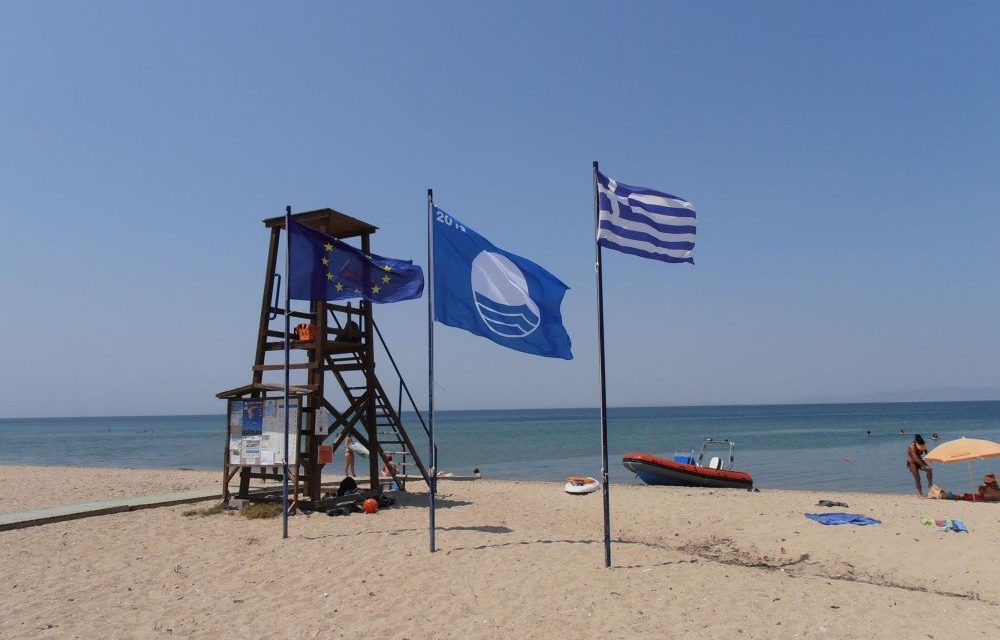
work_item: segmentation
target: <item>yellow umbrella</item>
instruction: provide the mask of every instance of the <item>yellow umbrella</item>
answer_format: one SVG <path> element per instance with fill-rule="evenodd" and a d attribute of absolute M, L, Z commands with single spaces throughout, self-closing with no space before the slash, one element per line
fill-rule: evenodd
<path fill-rule="evenodd" d="M 924 457 L 926 461 L 949 463 L 968 461 L 993 457 L 1000 457 L 1000 444 L 987 440 L 968 438 L 963 437 L 959 439 L 950 441 L 937 446 Z"/>
<path fill-rule="evenodd" d="M 925 460 L 933 462 L 951 463 L 964 461 L 968 462 L 970 483 L 975 484 L 972 477 L 971 461 L 994 457 L 1000 457 L 1000 444 L 987 440 L 967 438 L 963 437 L 959 439 L 950 441 L 937 446 L 924 457 Z"/>

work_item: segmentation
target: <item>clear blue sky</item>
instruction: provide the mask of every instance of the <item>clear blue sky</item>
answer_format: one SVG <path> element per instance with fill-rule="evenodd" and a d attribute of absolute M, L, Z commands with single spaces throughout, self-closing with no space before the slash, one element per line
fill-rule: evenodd
<path fill-rule="evenodd" d="M 0 363 L 0 417 L 222 412 L 214 392 L 249 382 L 267 240 L 261 221 L 291 205 L 298 211 L 330 206 L 377 224 L 374 251 L 426 264 L 425 190 L 433 186 L 438 203 L 498 245 L 537 261 L 571 286 L 562 309 L 577 357 L 571 362 L 526 356 L 449 327 L 437 328 L 438 408 L 597 406 L 598 401 L 591 161 L 622 182 L 668 190 L 694 202 L 700 215 L 696 265 L 671 265 L 605 252 L 609 404 L 759 403 L 938 386 L 1000 387 L 1000 38 L 1000 5 L 994 2 L 524 3 L 0 2 Z M 377 318 L 417 394 L 426 397 L 426 305 L 422 300 L 379 307 Z"/>

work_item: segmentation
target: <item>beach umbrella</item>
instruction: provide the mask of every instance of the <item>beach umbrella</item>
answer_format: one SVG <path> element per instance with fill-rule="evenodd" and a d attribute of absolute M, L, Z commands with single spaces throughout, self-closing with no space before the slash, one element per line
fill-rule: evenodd
<path fill-rule="evenodd" d="M 968 438 L 964 437 L 941 444 L 927 454 L 924 459 L 933 462 L 950 463 L 976 460 L 994 457 L 1000 457 L 1000 443 L 979 439 Z"/>
<path fill-rule="evenodd" d="M 1000 457 L 1000 444 L 987 440 L 968 438 L 963 437 L 959 439 L 950 441 L 937 446 L 923 458 L 928 461 L 945 463 L 968 462 L 970 480 L 973 484 L 971 462 L 987 458 Z"/>

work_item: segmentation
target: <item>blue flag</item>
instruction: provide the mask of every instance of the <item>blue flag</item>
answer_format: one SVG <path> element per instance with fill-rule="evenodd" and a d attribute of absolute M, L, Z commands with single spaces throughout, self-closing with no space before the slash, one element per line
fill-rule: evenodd
<path fill-rule="evenodd" d="M 410 261 L 398 260 L 365 253 L 350 245 L 290 219 L 290 270 L 288 281 L 290 298 L 298 300 L 340 300 L 360 297 L 374 302 L 383 303 L 419 298 L 422 294 L 424 282 L 422 269 Z"/>
<path fill-rule="evenodd" d="M 530 354 L 567 359 L 572 359 L 570 339 L 562 323 L 560 305 L 568 287 L 557 278 L 535 263 L 496 247 L 480 235 L 445 212 L 435 207 L 433 213 L 434 316 L 437 321 L 489 339 L 500 345 Z"/>

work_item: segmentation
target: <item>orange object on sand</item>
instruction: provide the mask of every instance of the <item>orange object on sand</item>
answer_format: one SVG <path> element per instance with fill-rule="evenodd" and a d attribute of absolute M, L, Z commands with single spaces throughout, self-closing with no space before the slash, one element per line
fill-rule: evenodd
<path fill-rule="evenodd" d="M 372 514 L 376 513 L 378 509 L 378 505 L 377 501 L 373 498 L 367 498 L 363 503 L 363 509 L 366 514 Z"/>

